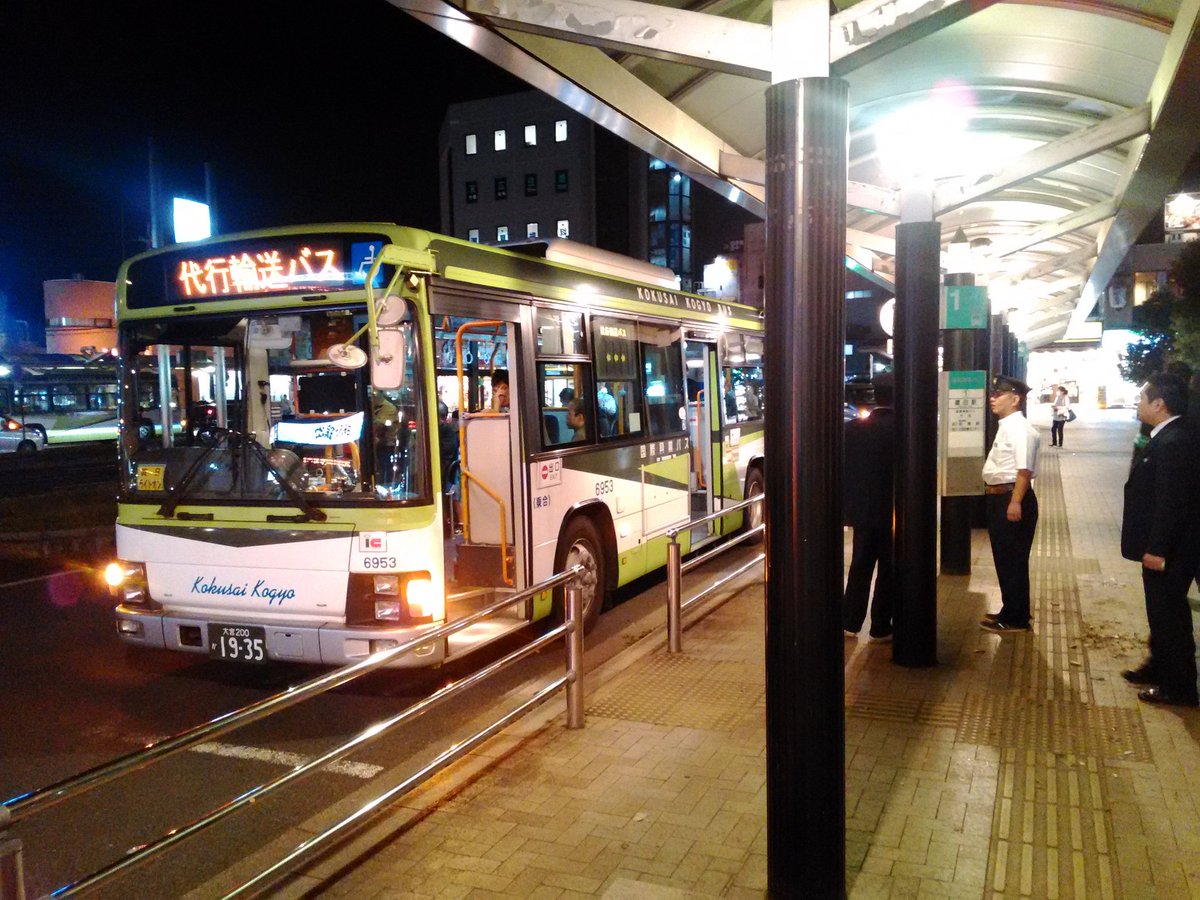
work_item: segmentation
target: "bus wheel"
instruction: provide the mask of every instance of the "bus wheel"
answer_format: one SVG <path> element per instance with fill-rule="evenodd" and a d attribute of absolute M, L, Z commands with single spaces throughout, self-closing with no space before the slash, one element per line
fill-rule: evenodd
<path fill-rule="evenodd" d="M 747 473 L 745 499 L 764 494 L 765 480 L 761 468 L 754 467 Z M 750 530 L 759 526 L 765 521 L 765 501 L 761 501 L 747 509 L 744 517 L 745 529 Z M 761 532 L 745 542 L 751 544 L 762 544 L 766 532 Z"/>
<path fill-rule="evenodd" d="M 21 441 L 17 446 L 16 451 L 18 455 L 27 456 L 34 455 L 37 451 L 37 445 L 32 441 L 27 439 Z"/>
<path fill-rule="evenodd" d="M 580 588 L 582 592 L 582 616 L 584 633 L 589 633 L 597 621 L 604 602 L 606 579 L 603 545 L 593 522 L 584 516 L 577 516 L 568 524 L 563 536 L 560 552 L 562 561 L 556 571 L 561 571 L 576 565 L 582 565 L 584 572 L 567 585 Z M 556 616 L 560 622 L 565 618 L 565 588 L 560 588 L 556 593 Z"/>

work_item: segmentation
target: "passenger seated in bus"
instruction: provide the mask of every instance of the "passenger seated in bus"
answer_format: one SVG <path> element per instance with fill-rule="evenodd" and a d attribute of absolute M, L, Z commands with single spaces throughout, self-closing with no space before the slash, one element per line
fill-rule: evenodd
<path fill-rule="evenodd" d="M 509 381 L 509 374 L 507 370 L 497 369 L 492 372 L 491 381 L 491 412 L 508 412 L 510 404 Z"/>
<path fill-rule="evenodd" d="M 600 437 L 609 437 L 615 434 L 617 418 L 617 403 L 616 399 L 606 386 L 602 384 L 597 388 L 597 403 L 599 414 Z"/>
<path fill-rule="evenodd" d="M 580 399 L 572 399 L 567 406 L 567 424 L 572 430 L 571 442 L 583 441 L 588 439 L 584 402 Z"/>
<path fill-rule="evenodd" d="M 559 422 L 556 416 L 551 413 L 543 413 L 543 422 L 545 433 L 546 445 L 555 445 L 562 442 Z"/>
<path fill-rule="evenodd" d="M 567 386 L 563 388 L 559 393 L 560 406 L 567 407 L 571 401 L 575 398 L 575 388 Z"/>

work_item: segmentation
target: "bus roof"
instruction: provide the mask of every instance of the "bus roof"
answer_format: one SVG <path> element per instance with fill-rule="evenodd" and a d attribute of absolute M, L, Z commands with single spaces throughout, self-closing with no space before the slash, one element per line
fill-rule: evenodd
<path fill-rule="evenodd" d="M 712 324 L 726 324 L 761 329 L 761 313 L 755 308 L 673 289 L 659 276 L 648 263 L 607 253 L 597 262 L 585 258 L 588 249 L 576 244 L 558 260 L 545 258 L 555 254 L 556 241 L 500 248 L 389 223 L 327 223 L 243 232 L 148 251 L 123 263 L 118 278 L 118 318 L 146 318 L 206 311 L 227 313 L 247 309 L 247 301 L 264 310 L 293 305 L 300 295 L 310 304 L 314 294 L 327 294 L 330 303 L 364 293 L 365 272 L 382 242 L 433 254 L 437 276 L 448 281 L 516 291 L 539 298 L 606 309 L 671 316 Z M 614 266 L 613 258 L 626 262 Z"/>

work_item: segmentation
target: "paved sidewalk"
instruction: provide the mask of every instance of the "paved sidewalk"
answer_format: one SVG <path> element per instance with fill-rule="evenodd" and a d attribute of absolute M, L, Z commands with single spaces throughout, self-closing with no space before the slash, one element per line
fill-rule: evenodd
<path fill-rule="evenodd" d="M 1200 712 L 1142 706 L 1118 672 L 1141 659 L 1146 630 L 1138 569 L 1117 552 L 1122 488 L 1135 426 L 1128 411 L 1086 415 L 1068 427 L 1063 451 L 1045 444 L 1037 488 L 1042 510 L 1033 557 L 1034 631 L 1000 637 L 977 627 L 982 613 L 998 608 L 998 590 L 985 532 L 973 534 L 973 575 L 939 579 L 939 666 L 916 670 L 894 666 L 889 645 L 846 641 L 847 884 L 850 897 L 1184 898 L 1200 895 Z M 684 655 L 642 644 L 634 660 L 589 693 L 586 729 L 568 732 L 560 714 L 528 719 L 390 810 L 375 826 L 314 864 L 284 892 L 357 897 L 760 897 L 766 889 L 763 633 L 762 586 L 751 583 L 684 634 Z"/>

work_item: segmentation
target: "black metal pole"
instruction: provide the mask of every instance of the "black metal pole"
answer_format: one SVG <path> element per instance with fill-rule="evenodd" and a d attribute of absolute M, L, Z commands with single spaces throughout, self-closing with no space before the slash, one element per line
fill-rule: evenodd
<path fill-rule="evenodd" d="M 940 542 L 940 566 L 942 574 L 955 575 L 971 575 L 971 531 L 972 505 L 976 498 L 968 496 L 948 496 L 941 499 Z M 960 371 L 976 369 L 975 356 L 975 335 L 971 329 L 948 329 L 943 332 L 943 368 L 947 371 Z M 974 285 L 976 279 L 972 273 L 948 273 L 945 277 L 945 286 L 965 286 Z"/>
<path fill-rule="evenodd" d="M 897 292 L 895 350 L 896 392 L 896 504 L 894 545 L 896 592 L 893 661 L 905 666 L 933 666 L 937 661 L 937 358 L 939 330 L 940 228 L 935 221 L 915 221 L 897 225 Z"/>
<path fill-rule="evenodd" d="M 765 455 L 769 528 L 766 624 L 767 873 L 769 894 L 776 897 L 805 896 L 833 898 L 845 896 L 845 752 L 841 618 L 843 539 L 841 516 L 843 357 L 845 322 L 845 219 L 848 125 L 848 85 L 835 78 L 808 78 L 771 85 L 767 92 L 767 182 L 766 311 L 767 391 L 777 415 L 767 418 Z"/>

